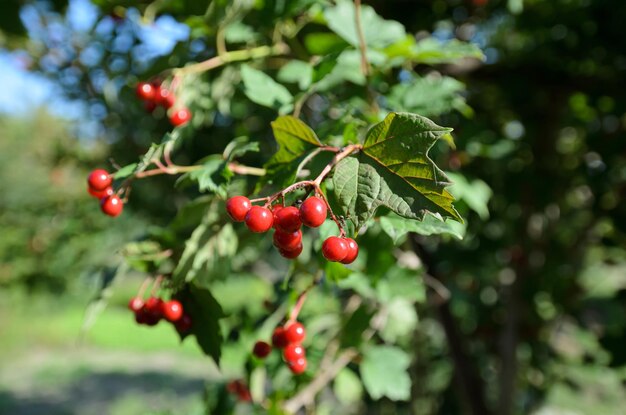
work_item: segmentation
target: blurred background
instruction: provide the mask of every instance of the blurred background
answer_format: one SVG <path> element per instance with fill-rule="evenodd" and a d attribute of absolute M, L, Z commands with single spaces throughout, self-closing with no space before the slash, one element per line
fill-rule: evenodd
<path fill-rule="evenodd" d="M 413 390 L 420 413 L 457 413 L 624 414 L 626 406 L 626 175 L 626 3 L 622 0 L 367 0 L 385 18 L 400 21 L 410 33 L 474 42 L 483 50 L 487 60 L 437 68 L 460 81 L 441 86 L 441 93 L 464 98 L 442 124 L 455 126 L 456 149 L 445 159 L 444 169 L 484 181 L 493 194 L 487 210 L 472 213 L 464 241 L 433 240 L 421 256 L 429 271 L 451 291 L 451 300 L 419 315 L 425 325 L 412 343 L 427 372 Z M 143 234 L 151 226 L 166 223 L 176 211 L 176 200 L 162 198 L 174 182 L 166 179 L 137 187 L 126 213 L 114 222 L 103 216 L 86 191 L 85 175 L 94 167 L 134 162 L 169 126 L 163 117 L 146 117 L 133 100 L 134 84 L 159 70 L 212 56 L 193 24 L 177 20 L 176 12 L 161 14 L 149 24 L 144 21 L 146 1 L 68 0 L 35 1 L 5 0 L 0 3 L 0 335 L 0 414 L 83 414 L 202 413 L 204 382 L 216 370 L 192 343 L 181 345 L 171 327 L 137 328 L 125 307 L 141 281 L 131 276 L 117 283 L 114 290 L 100 290 L 112 277 L 120 247 Z M 227 122 L 217 114 L 208 125 L 206 134 L 233 135 Z M 439 115 L 426 99 L 416 99 L 409 105 L 414 112 Z M 91 302 L 100 294 L 108 298 L 107 311 L 99 315 L 100 301 Z M 210 143 L 198 149 L 208 155 Z"/>

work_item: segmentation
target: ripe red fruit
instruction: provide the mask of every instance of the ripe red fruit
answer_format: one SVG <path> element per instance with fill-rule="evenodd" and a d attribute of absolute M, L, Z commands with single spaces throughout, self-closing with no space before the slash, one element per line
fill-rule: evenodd
<path fill-rule="evenodd" d="M 276 213 L 285 207 L 283 205 L 279 203 L 280 204 L 277 204 L 270 206 L 270 210 L 271 210 L 274 216 L 274 220 L 273 227 L 275 230 L 277 227 Z"/>
<path fill-rule="evenodd" d="M 288 365 L 290 369 L 294 375 L 299 375 L 303 373 L 306 369 L 307 365 L 307 361 L 306 358 L 301 358 L 293 362 L 289 362 Z"/>
<path fill-rule="evenodd" d="M 302 239 L 302 231 L 298 230 L 294 232 L 286 232 L 279 230 L 274 231 L 273 239 L 274 245 L 278 248 L 282 250 L 289 251 L 293 251 L 297 249 L 301 245 Z"/>
<path fill-rule="evenodd" d="M 280 255 L 288 259 L 294 259 L 300 255 L 303 249 L 303 245 L 299 244 L 295 249 L 291 250 L 287 250 L 280 248 L 279 247 L 279 251 Z"/>
<path fill-rule="evenodd" d="M 247 227 L 253 232 L 257 233 L 261 233 L 265 232 L 271 228 L 273 224 L 273 216 L 272 212 L 268 209 L 264 207 L 258 206 L 252 206 L 248 212 L 245 217 L 245 222 Z"/>
<path fill-rule="evenodd" d="M 300 344 L 304 340 L 306 336 L 306 332 L 304 327 L 300 322 L 295 322 L 286 327 L 285 332 L 285 337 L 288 343 L 293 344 Z"/>
<path fill-rule="evenodd" d="M 156 89 L 153 85 L 149 83 L 142 82 L 137 85 L 136 89 L 136 93 L 139 98 L 146 101 L 153 100 L 155 97 Z"/>
<path fill-rule="evenodd" d="M 192 327 L 192 320 L 190 316 L 186 314 L 183 314 L 183 315 L 179 320 L 174 323 L 176 329 L 179 333 L 184 334 L 190 331 Z"/>
<path fill-rule="evenodd" d="M 302 224 L 300 217 L 300 213 L 299 209 L 293 206 L 288 206 L 290 207 L 285 207 L 279 210 L 274 214 L 276 219 L 276 228 L 285 232 L 294 232 L 300 229 Z"/>
<path fill-rule="evenodd" d="M 344 238 L 345 241 L 347 245 L 347 253 L 346 257 L 342 260 L 341 259 L 341 263 L 345 264 L 349 264 L 353 262 L 357 257 L 358 255 L 359 249 L 358 245 L 354 239 L 350 238 Z"/>
<path fill-rule="evenodd" d="M 159 298 L 155 297 L 151 297 L 146 300 L 144 307 L 147 312 L 153 315 L 157 316 L 162 317 L 163 313 L 163 308 L 164 302 Z"/>
<path fill-rule="evenodd" d="M 179 126 L 186 124 L 191 118 L 192 115 L 190 111 L 186 108 L 180 108 L 172 113 L 169 118 L 171 124 L 176 127 Z"/>
<path fill-rule="evenodd" d="M 286 333 L 284 328 L 279 326 L 280 327 L 276 327 L 272 335 L 272 344 L 274 347 L 282 349 L 282 348 L 286 347 L 289 342 L 288 341 L 286 337 Z"/>
<path fill-rule="evenodd" d="M 96 169 L 91 172 L 88 177 L 88 183 L 89 187 L 93 190 L 100 191 L 104 190 L 111 185 L 112 181 L 111 177 L 107 171 L 102 169 Z"/>
<path fill-rule="evenodd" d="M 243 196 L 235 196 L 228 199 L 226 203 L 226 209 L 228 214 L 234 221 L 239 222 L 243 222 L 246 215 L 252 206 L 250 201 L 247 197 Z"/>
<path fill-rule="evenodd" d="M 264 341 L 257 341 L 254 346 L 253 350 L 253 354 L 257 357 L 262 359 L 266 357 L 270 354 L 272 348 L 271 345 Z"/>
<path fill-rule="evenodd" d="M 300 208 L 300 218 L 303 224 L 310 227 L 318 227 L 325 221 L 327 214 L 327 209 L 326 205 L 323 200 L 317 197 L 313 196 L 305 200 L 302 204 Z"/>
<path fill-rule="evenodd" d="M 179 301 L 175 300 L 171 300 L 163 304 L 162 308 L 162 312 L 165 319 L 171 322 L 175 322 L 182 318 L 183 314 L 183 306 Z"/>
<path fill-rule="evenodd" d="M 140 310 L 141 310 L 144 305 L 144 303 L 142 299 L 138 297 L 135 297 L 131 298 L 128 304 L 128 308 L 132 311 L 136 313 Z"/>
<path fill-rule="evenodd" d="M 173 93 L 168 89 L 164 87 L 158 87 L 156 91 L 155 90 L 155 95 L 154 99 L 157 104 L 161 105 L 167 109 L 171 108 L 175 102 L 175 97 Z"/>
<path fill-rule="evenodd" d="M 160 320 L 160 316 L 156 315 L 149 311 L 145 304 L 135 315 L 135 319 L 138 324 L 144 324 L 149 326 L 153 326 L 157 324 Z"/>
<path fill-rule="evenodd" d="M 95 190 L 90 187 L 88 187 L 88 191 L 90 195 L 96 198 L 101 199 L 105 197 L 109 196 L 113 194 L 113 188 L 109 186 L 103 190 Z"/>
<path fill-rule="evenodd" d="M 344 239 L 336 236 L 331 236 L 324 241 L 322 247 L 322 252 L 324 257 L 329 261 L 338 262 L 342 260 L 347 256 L 348 252 L 348 246 Z"/>
<path fill-rule="evenodd" d="M 102 212 L 110 216 L 115 217 L 121 214 L 123 209 L 123 203 L 121 199 L 115 194 L 114 194 L 103 198 L 102 198 L 100 203 Z"/>
<path fill-rule="evenodd" d="M 302 358 L 305 358 L 305 351 L 303 347 L 299 344 L 289 344 L 283 351 L 283 356 L 286 362 L 290 363 L 295 362 Z"/>

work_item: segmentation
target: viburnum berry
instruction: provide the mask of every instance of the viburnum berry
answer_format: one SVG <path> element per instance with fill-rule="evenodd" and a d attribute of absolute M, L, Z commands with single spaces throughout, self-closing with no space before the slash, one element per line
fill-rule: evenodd
<path fill-rule="evenodd" d="M 114 217 L 118 216 L 122 213 L 123 207 L 123 202 L 120 197 L 114 194 L 103 198 L 102 198 L 100 203 L 102 212 L 109 216 Z"/>
<path fill-rule="evenodd" d="M 246 215 L 252 206 L 249 199 L 244 196 L 235 196 L 228 199 L 226 203 L 226 208 L 227 212 L 232 219 L 237 222 L 244 222 Z"/>
<path fill-rule="evenodd" d="M 88 187 L 88 191 L 90 195 L 98 199 L 103 199 L 101 198 L 107 197 L 113 194 L 113 188 L 109 186 L 110 187 L 107 187 L 103 190 L 95 190 L 90 187 Z"/>
<path fill-rule="evenodd" d="M 286 333 L 284 328 L 280 326 L 276 327 L 272 335 L 272 345 L 277 348 L 281 349 L 287 346 L 289 342 L 288 341 L 286 337 Z"/>
<path fill-rule="evenodd" d="M 348 252 L 348 246 L 344 239 L 336 236 L 331 236 L 324 241 L 322 245 L 322 251 L 323 255 L 326 259 L 330 261 L 337 262 L 341 261 L 347 256 Z"/>
<path fill-rule="evenodd" d="M 264 207 L 258 206 L 252 206 L 248 212 L 245 217 L 245 222 L 247 227 L 253 232 L 258 233 L 262 233 L 268 231 L 272 227 L 273 223 L 273 216 L 272 212 L 268 209 Z"/>
<path fill-rule="evenodd" d="M 304 327 L 300 322 L 296 322 L 291 324 L 285 328 L 285 337 L 288 343 L 293 344 L 300 344 L 304 340 L 306 336 L 306 332 Z"/>
<path fill-rule="evenodd" d="M 325 220 L 327 216 L 327 209 L 326 205 L 323 200 L 317 197 L 313 196 L 305 200 L 302 204 L 299 211 L 300 215 L 300 219 L 303 224 L 310 227 L 319 227 Z"/>
<path fill-rule="evenodd" d="M 288 344 L 283 351 L 283 356 L 286 362 L 290 363 L 292 362 L 296 362 L 297 360 L 305 357 L 305 351 L 303 347 L 299 344 Z"/>
<path fill-rule="evenodd" d="M 191 118 L 192 115 L 190 111 L 186 108 L 180 108 L 172 113 L 169 118 L 171 124 L 176 127 L 179 126 L 186 124 Z"/>
<path fill-rule="evenodd" d="M 149 101 L 155 99 L 156 89 L 152 84 L 144 82 L 140 82 L 137 86 L 136 89 L 136 93 L 139 98 L 145 101 Z"/>
<path fill-rule="evenodd" d="M 135 315 L 136 323 L 152 326 L 157 325 L 160 320 L 160 316 L 156 315 L 149 311 L 145 304 Z"/>
<path fill-rule="evenodd" d="M 273 239 L 274 245 L 278 248 L 287 251 L 293 251 L 303 244 L 301 244 L 302 240 L 302 231 L 298 230 L 294 232 L 285 232 L 281 230 L 277 230 L 274 232 Z"/>
<path fill-rule="evenodd" d="M 100 191 L 104 190 L 112 184 L 112 179 L 110 175 L 106 170 L 100 169 L 96 169 L 91 172 L 88 177 L 88 182 L 89 188 L 96 191 Z"/>
<path fill-rule="evenodd" d="M 277 222 L 276 217 L 276 213 L 285 207 L 281 204 L 279 203 L 271 206 L 270 205 L 270 210 L 271 210 L 274 216 L 274 219 L 273 228 L 277 229 L 276 228 Z"/>
<path fill-rule="evenodd" d="M 272 347 L 270 344 L 264 341 L 257 341 L 254 346 L 253 349 L 253 354 L 257 357 L 262 359 L 266 357 L 270 354 Z"/>
<path fill-rule="evenodd" d="M 347 247 L 347 254 L 344 259 L 343 258 L 340 262 L 344 264 L 348 264 L 352 263 L 356 259 L 358 255 L 359 249 L 358 245 L 354 239 L 350 238 L 344 238 L 345 243 L 346 241 Z"/>
<path fill-rule="evenodd" d="M 175 322 L 182 318 L 183 314 L 183 306 L 179 301 L 175 300 L 171 300 L 164 303 L 162 307 L 162 313 L 166 320 L 171 322 Z"/>
<path fill-rule="evenodd" d="M 281 230 L 285 232 L 294 232 L 300 229 L 302 224 L 300 217 L 300 213 L 299 209 L 293 206 L 288 206 L 281 209 L 274 213 L 276 220 L 276 229 Z"/>
<path fill-rule="evenodd" d="M 174 323 L 176 329 L 179 333 L 184 334 L 190 331 L 192 327 L 192 320 L 190 316 L 186 314 L 183 314 L 183 315 L 179 320 Z"/>
<path fill-rule="evenodd" d="M 295 361 L 291 362 L 288 363 L 288 366 L 294 375 L 299 375 L 305 372 L 307 366 L 307 362 L 306 358 L 300 358 Z"/>
<path fill-rule="evenodd" d="M 151 314 L 160 318 L 163 316 L 163 308 L 164 302 L 159 298 L 155 297 L 151 297 L 146 300 L 144 307 L 147 312 Z"/>
<path fill-rule="evenodd" d="M 175 103 L 175 97 L 173 93 L 169 89 L 165 87 L 158 87 L 155 93 L 155 102 L 160 105 L 168 109 L 172 107 Z"/>
<path fill-rule="evenodd" d="M 138 297 L 134 297 L 129 300 L 128 307 L 130 310 L 136 313 L 140 310 L 141 310 L 144 305 L 144 303 L 142 299 Z"/>
<path fill-rule="evenodd" d="M 279 251 L 280 255 L 288 259 L 294 259 L 299 256 L 302 252 L 304 246 L 300 243 L 297 247 L 292 250 L 287 250 L 279 247 Z"/>

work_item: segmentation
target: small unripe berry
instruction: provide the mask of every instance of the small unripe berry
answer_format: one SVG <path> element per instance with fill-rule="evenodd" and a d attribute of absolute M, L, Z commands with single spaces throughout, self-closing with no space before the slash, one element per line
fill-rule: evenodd
<path fill-rule="evenodd" d="M 268 231 L 272 227 L 273 221 L 273 216 L 272 212 L 268 209 L 264 207 L 258 206 L 252 206 L 248 212 L 245 217 L 245 222 L 247 227 L 253 232 L 258 233 L 262 233 Z"/>
<path fill-rule="evenodd" d="M 303 347 L 299 344 L 288 344 L 283 351 L 283 356 L 286 362 L 290 363 L 295 362 L 299 359 L 305 357 L 305 351 Z"/>
<path fill-rule="evenodd" d="M 274 231 L 273 239 L 274 245 L 278 248 L 282 250 L 289 251 L 293 251 L 297 249 L 301 244 L 302 240 L 302 231 L 298 230 L 294 232 L 286 232 L 279 230 Z"/>
<path fill-rule="evenodd" d="M 317 197 L 313 196 L 305 200 L 302 204 L 300 208 L 300 218 L 303 224 L 310 227 L 318 227 L 325 221 L 327 214 L 327 209 L 326 205 L 323 200 Z"/>
<path fill-rule="evenodd" d="M 227 200 L 226 205 L 227 212 L 232 219 L 237 222 L 243 222 L 246 215 L 252 206 L 249 199 L 244 196 L 234 196 Z"/>
<path fill-rule="evenodd" d="M 136 89 L 136 93 L 139 98 L 145 101 L 149 101 L 154 99 L 155 97 L 156 89 L 152 84 L 144 82 L 142 82 L 137 85 Z"/>
<path fill-rule="evenodd" d="M 322 251 L 323 255 L 326 259 L 330 261 L 337 262 L 341 261 L 347 256 L 348 252 L 348 246 L 344 239 L 336 236 L 331 236 L 324 241 L 322 247 Z"/>
<path fill-rule="evenodd" d="M 262 341 L 257 341 L 254 346 L 253 350 L 253 354 L 257 357 L 262 359 L 266 357 L 270 354 L 272 348 L 271 345 L 266 342 Z"/>
<path fill-rule="evenodd" d="M 274 347 L 282 349 L 282 348 L 286 347 L 289 342 L 288 341 L 285 334 L 285 330 L 284 328 L 279 326 L 280 327 L 276 327 L 272 335 L 272 344 Z"/>
<path fill-rule="evenodd" d="M 344 238 L 345 241 L 347 245 L 347 253 L 346 257 L 342 260 L 341 259 L 341 263 L 346 264 L 348 264 L 352 263 L 356 259 L 358 255 L 359 249 L 358 245 L 354 239 L 350 238 Z"/>
<path fill-rule="evenodd" d="M 290 344 L 300 344 L 304 340 L 306 336 L 306 332 L 304 327 L 300 322 L 296 322 L 291 324 L 285 328 L 285 337 Z"/>
<path fill-rule="evenodd" d="M 100 199 L 109 196 L 113 194 L 113 188 L 109 186 L 103 190 L 95 190 L 88 186 L 88 190 L 89 194 L 95 198 Z"/>
<path fill-rule="evenodd" d="M 293 362 L 289 362 L 288 365 L 290 369 L 294 375 L 299 375 L 305 372 L 307 366 L 307 362 L 306 358 L 301 358 Z"/>
<path fill-rule="evenodd" d="M 171 322 L 175 322 L 181 319 L 183 315 L 183 306 L 179 301 L 175 300 L 171 300 L 163 304 L 162 308 L 162 312 L 165 319 Z"/>
<path fill-rule="evenodd" d="M 191 118 L 192 115 L 190 111 L 186 108 L 182 108 L 175 111 L 170 115 L 169 119 L 171 124 L 176 127 L 179 126 L 186 124 Z"/>
<path fill-rule="evenodd" d="M 289 206 L 281 209 L 274 214 L 276 219 L 276 228 L 285 232 L 294 232 L 300 229 L 302 224 L 300 218 L 300 214 L 299 209 L 293 206 Z"/>
<path fill-rule="evenodd" d="M 109 216 L 113 217 L 117 217 L 122 213 L 123 207 L 123 201 L 115 194 L 109 196 L 102 199 L 100 203 L 102 212 Z"/>
<path fill-rule="evenodd" d="M 93 190 L 100 191 L 104 190 L 112 184 L 112 178 L 106 170 L 100 169 L 96 169 L 91 172 L 88 177 L 88 183 L 89 187 Z"/>

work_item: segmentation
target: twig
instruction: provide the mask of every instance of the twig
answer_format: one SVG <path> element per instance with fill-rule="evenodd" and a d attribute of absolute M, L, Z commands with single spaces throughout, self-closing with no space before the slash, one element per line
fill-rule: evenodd
<path fill-rule="evenodd" d="M 355 21 L 356 29 L 358 37 L 360 54 L 361 54 L 361 69 L 363 74 L 367 79 L 369 76 L 369 66 L 367 58 L 367 47 L 361 21 L 361 0 L 354 0 L 355 10 Z"/>

